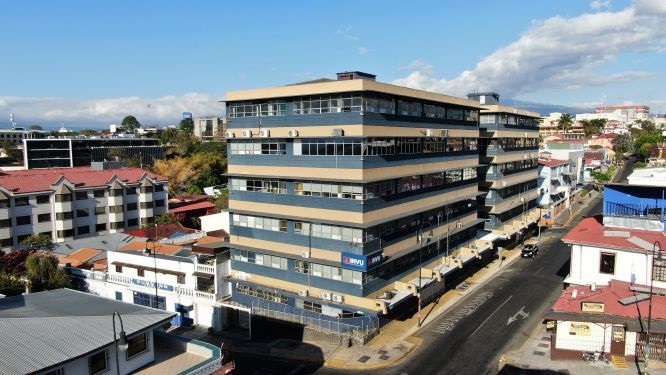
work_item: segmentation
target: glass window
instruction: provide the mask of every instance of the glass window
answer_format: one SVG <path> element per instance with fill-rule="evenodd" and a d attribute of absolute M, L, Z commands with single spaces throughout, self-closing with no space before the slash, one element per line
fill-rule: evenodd
<path fill-rule="evenodd" d="M 51 214 L 49 213 L 45 213 L 43 214 L 38 214 L 38 222 L 50 222 L 51 220 Z"/>
<path fill-rule="evenodd" d="M 137 355 L 147 351 L 147 333 L 143 333 L 128 339 L 128 346 L 126 354 L 127 361 L 128 360 Z"/>
<path fill-rule="evenodd" d="M 16 207 L 21 206 L 25 206 L 29 205 L 29 197 L 18 197 L 14 198 L 15 205 Z"/>
<path fill-rule="evenodd" d="M 106 207 L 102 206 L 100 207 L 95 207 L 95 214 L 99 215 L 107 213 L 106 212 Z"/>
<path fill-rule="evenodd" d="M 611 275 L 615 274 L 615 261 L 616 253 L 608 253 L 602 252 L 600 256 L 600 273 L 607 274 L 611 274 Z"/>
<path fill-rule="evenodd" d="M 105 196 L 105 190 L 95 190 L 94 193 L 94 197 L 97 198 L 104 198 Z"/>
<path fill-rule="evenodd" d="M 71 202 L 72 200 L 72 194 L 56 194 L 55 199 L 56 202 Z"/>
<path fill-rule="evenodd" d="M 85 200 L 89 197 L 88 196 L 87 192 L 77 192 L 75 193 L 76 197 L 76 200 Z"/>
<path fill-rule="evenodd" d="M 48 195 L 38 195 L 36 198 L 37 205 L 38 204 L 45 204 L 50 202 L 50 196 Z"/>
<path fill-rule="evenodd" d="M 16 225 L 27 225 L 31 224 L 31 217 L 29 216 L 19 216 L 17 217 L 16 218 Z"/>
<path fill-rule="evenodd" d="M 89 366 L 89 374 L 92 375 L 98 374 L 104 372 L 108 370 L 108 366 L 107 359 L 108 355 L 106 350 L 102 351 L 92 355 L 88 358 Z"/>
<path fill-rule="evenodd" d="M 99 223 L 101 224 L 96 224 L 96 232 L 99 232 L 106 231 L 107 228 L 106 223 Z"/>

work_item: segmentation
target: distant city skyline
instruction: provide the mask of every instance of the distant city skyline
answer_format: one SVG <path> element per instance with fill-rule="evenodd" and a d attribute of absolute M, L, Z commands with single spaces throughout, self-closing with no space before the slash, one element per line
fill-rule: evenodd
<path fill-rule="evenodd" d="M 223 116 L 223 99 L 226 91 L 288 84 L 323 77 L 333 78 L 338 71 L 355 70 L 376 74 L 379 81 L 464 97 L 471 91 L 496 91 L 504 98 L 574 107 L 591 107 L 601 104 L 645 104 L 655 113 L 666 113 L 664 54 L 666 50 L 666 2 L 658 0 L 614 0 L 530 2 L 519 0 L 468 2 L 447 1 L 287 2 L 276 5 L 259 1 L 233 2 L 90 2 L 73 0 L 60 2 L 34 1 L 9 1 L 0 3 L 3 21 L 0 25 L 0 128 L 9 126 L 9 114 L 13 111 L 19 126 L 41 125 L 45 127 L 98 128 L 121 122 L 123 117 L 132 114 L 143 124 L 178 124 L 184 111 L 196 116 Z"/>

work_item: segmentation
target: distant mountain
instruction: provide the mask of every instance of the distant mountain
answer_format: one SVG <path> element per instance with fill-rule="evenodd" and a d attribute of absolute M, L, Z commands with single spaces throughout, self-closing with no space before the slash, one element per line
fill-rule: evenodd
<path fill-rule="evenodd" d="M 501 99 L 500 104 L 522 109 L 528 110 L 540 113 L 543 116 L 548 116 L 550 113 L 555 112 L 575 114 L 586 113 L 590 113 L 594 112 L 594 108 L 573 107 L 560 105 L 540 103 L 530 102 L 507 98 L 508 99 Z"/>

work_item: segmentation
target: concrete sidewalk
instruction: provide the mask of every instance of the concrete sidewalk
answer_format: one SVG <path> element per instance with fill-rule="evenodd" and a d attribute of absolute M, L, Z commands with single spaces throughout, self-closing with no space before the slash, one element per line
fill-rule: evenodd
<path fill-rule="evenodd" d="M 563 360 L 551 361 L 550 356 L 551 334 L 547 332 L 544 324 L 539 324 L 520 349 L 504 354 L 501 358 L 498 366 L 501 374 L 520 374 L 522 370 L 541 370 L 554 372 L 563 374 L 580 375 L 591 375 L 638 374 L 639 370 L 643 370 L 644 363 L 628 363 L 628 369 L 622 369 L 614 367 L 612 363 L 607 363 L 600 361 L 593 363 L 587 363 L 581 360 Z M 666 374 L 666 363 L 653 360 L 650 363 L 650 374 Z M 507 370 L 506 366 L 512 370 Z"/>

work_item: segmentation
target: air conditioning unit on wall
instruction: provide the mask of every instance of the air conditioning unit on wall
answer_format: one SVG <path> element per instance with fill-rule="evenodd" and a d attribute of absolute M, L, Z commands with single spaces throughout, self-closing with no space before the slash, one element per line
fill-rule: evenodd
<path fill-rule="evenodd" d="M 459 229 L 463 228 L 463 224 L 464 223 L 460 222 L 458 223 L 457 224 L 457 228 Z"/>
<path fill-rule="evenodd" d="M 245 138 L 251 138 L 252 136 L 252 131 L 247 129 L 242 131 L 242 136 Z"/>
<path fill-rule="evenodd" d="M 321 294 L 321 298 L 325 300 L 331 300 L 331 293 L 327 292 L 322 292 Z"/>
<path fill-rule="evenodd" d="M 228 131 L 224 133 L 224 137 L 227 138 L 233 138 L 235 137 L 235 133 L 230 131 Z"/>
<path fill-rule="evenodd" d="M 299 135 L 299 133 L 297 129 L 292 129 L 288 131 L 288 137 L 298 137 Z"/>
<path fill-rule="evenodd" d="M 261 129 L 259 132 L 259 136 L 262 137 L 270 137 L 270 130 L 268 129 Z"/>
<path fill-rule="evenodd" d="M 342 295 L 334 294 L 332 295 L 332 299 L 334 302 L 341 303 L 344 301 L 344 297 Z"/>
<path fill-rule="evenodd" d="M 307 297 L 308 295 L 308 290 L 299 290 L 298 292 L 299 296 L 303 297 Z"/>

